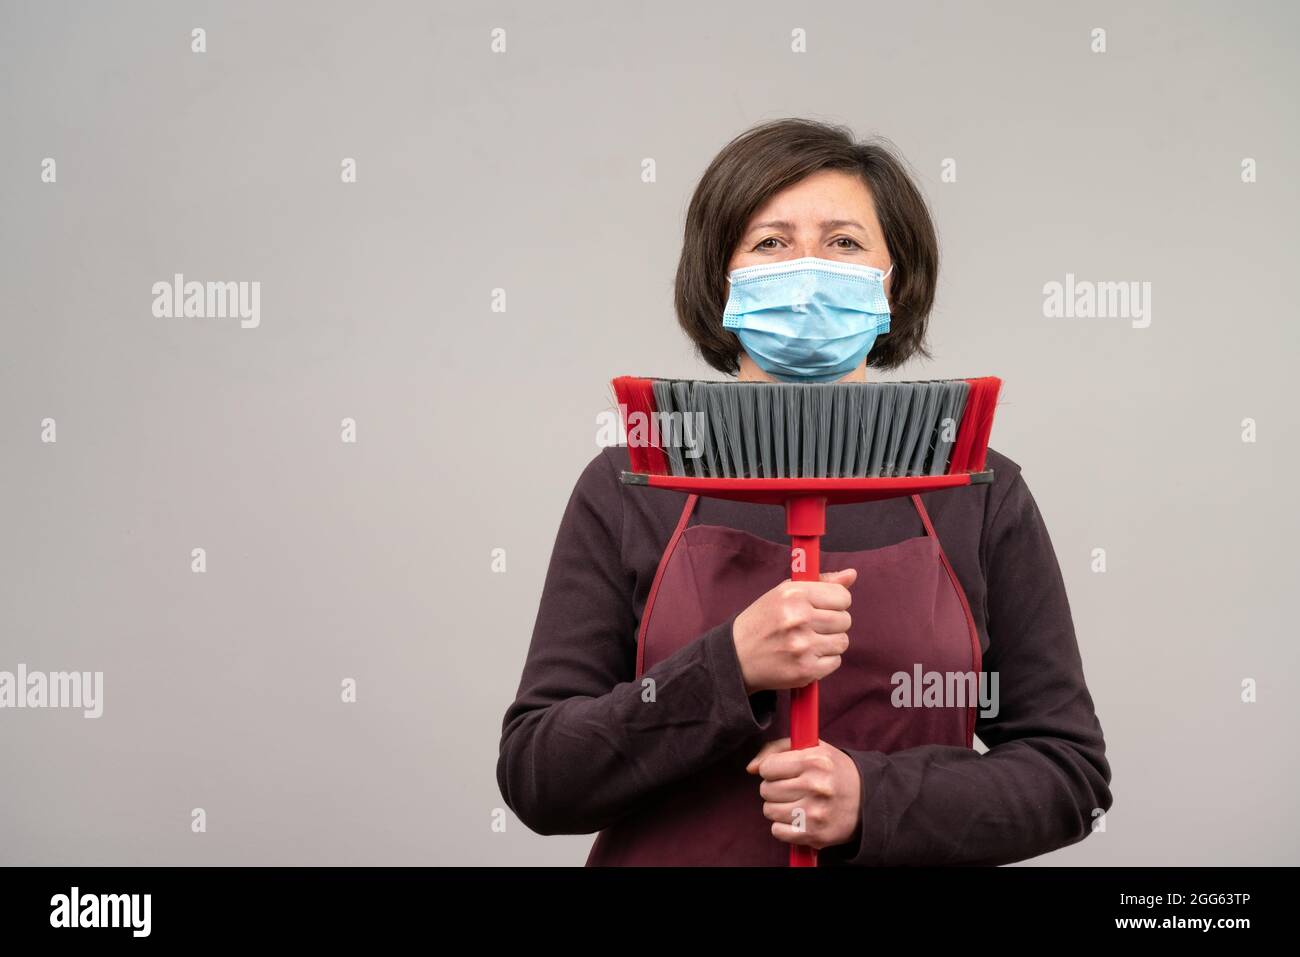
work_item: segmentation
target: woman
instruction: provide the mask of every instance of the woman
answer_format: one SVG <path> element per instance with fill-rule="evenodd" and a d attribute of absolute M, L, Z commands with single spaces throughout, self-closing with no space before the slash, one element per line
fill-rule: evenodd
<path fill-rule="evenodd" d="M 829 509 L 820 582 L 792 583 L 783 509 L 621 485 L 628 450 L 610 447 L 594 457 L 577 482 L 558 533 L 516 702 L 505 714 L 497 776 L 504 799 L 526 825 L 542 834 L 600 832 L 587 864 L 785 865 L 791 843 L 818 849 L 819 865 L 1002 864 L 1080 841 L 1112 803 L 1104 740 L 1084 678 L 1064 585 L 1046 527 L 1016 463 L 990 448 L 994 483 Z M 729 143 L 706 170 L 689 207 L 674 299 L 680 324 L 712 367 L 745 380 L 797 381 L 820 368 L 851 368 L 839 381 L 864 380 L 867 368 L 892 369 L 926 351 L 925 332 L 937 282 L 938 246 L 926 204 L 900 161 L 883 145 L 856 143 L 844 129 L 792 118 L 758 126 Z M 890 311 L 886 333 L 818 343 L 799 338 L 797 315 L 787 315 L 789 334 L 738 335 L 722 325 L 731 271 L 806 256 L 879 269 Z M 912 675 L 996 673 L 996 702 L 921 701 L 900 691 Z M 788 690 L 821 678 L 821 741 L 814 749 L 789 749 Z M 988 748 L 984 755 L 973 750 L 973 731 Z"/>

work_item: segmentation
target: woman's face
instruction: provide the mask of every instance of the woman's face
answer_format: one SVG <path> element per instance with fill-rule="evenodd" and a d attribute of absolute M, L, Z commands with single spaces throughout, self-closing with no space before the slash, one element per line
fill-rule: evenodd
<path fill-rule="evenodd" d="M 837 170 L 822 170 L 776 194 L 753 215 L 728 264 L 728 271 L 761 263 L 776 262 L 810 256 L 865 265 L 888 271 L 891 263 L 869 188 L 859 176 Z M 742 353 L 740 379 L 770 379 L 748 356 Z M 844 379 L 865 378 L 865 361 Z M 886 297 L 890 292 L 892 274 L 883 281 Z"/>

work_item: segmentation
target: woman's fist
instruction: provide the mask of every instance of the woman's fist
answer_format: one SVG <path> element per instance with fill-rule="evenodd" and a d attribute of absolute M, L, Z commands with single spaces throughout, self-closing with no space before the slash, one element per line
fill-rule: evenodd
<path fill-rule="evenodd" d="M 856 581 L 856 568 L 820 574 L 820 581 L 784 581 L 763 595 L 736 617 L 733 627 L 733 637 L 747 694 L 768 690 L 801 688 L 834 672 L 841 665 L 841 656 L 849 645 L 848 631 L 851 624 L 849 587 Z"/>
<path fill-rule="evenodd" d="M 856 764 L 849 755 L 824 741 L 812 748 L 791 750 L 789 737 L 766 743 L 748 764 L 747 772 L 761 776 L 760 794 L 764 800 L 763 813 L 772 823 L 771 832 L 779 841 L 819 848 L 860 841 L 862 780 Z"/>

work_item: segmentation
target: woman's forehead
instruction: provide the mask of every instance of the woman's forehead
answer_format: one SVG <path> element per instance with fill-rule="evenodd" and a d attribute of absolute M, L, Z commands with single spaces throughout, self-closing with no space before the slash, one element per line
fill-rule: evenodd
<path fill-rule="evenodd" d="M 860 177 L 838 171 L 822 171 L 793 184 L 769 198 L 750 218 L 749 230 L 765 226 L 772 228 L 842 228 L 856 222 L 861 228 L 870 229 L 876 222 L 875 205 L 869 187 Z"/>

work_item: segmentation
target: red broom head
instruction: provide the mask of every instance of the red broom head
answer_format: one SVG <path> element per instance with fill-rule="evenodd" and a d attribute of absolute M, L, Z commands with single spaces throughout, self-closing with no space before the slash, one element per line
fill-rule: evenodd
<path fill-rule="evenodd" d="M 669 456 L 662 446 L 663 437 L 654 390 L 654 378 L 622 376 L 611 381 L 627 440 L 631 471 L 637 473 L 667 475 L 672 473 Z M 997 377 L 986 376 L 959 380 L 946 380 L 953 383 L 964 381 L 969 388 L 945 473 L 983 472 L 1001 380 Z M 736 458 L 726 475 L 758 477 L 757 467 L 752 461 L 753 449 L 742 455 L 733 435 L 730 447 Z M 750 441 L 757 423 L 741 414 L 738 427 L 748 431 Z M 719 440 L 726 431 L 724 426 L 714 437 Z M 891 427 L 887 422 L 876 427 L 887 430 Z M 718 383 L 717 387 L 728 388 L 731 384 Z M 792 458 L 796 455 L 792 444 L 790 454 Z M 830 406 L 825 406 L 825 414 L 829 414 Z"/>

